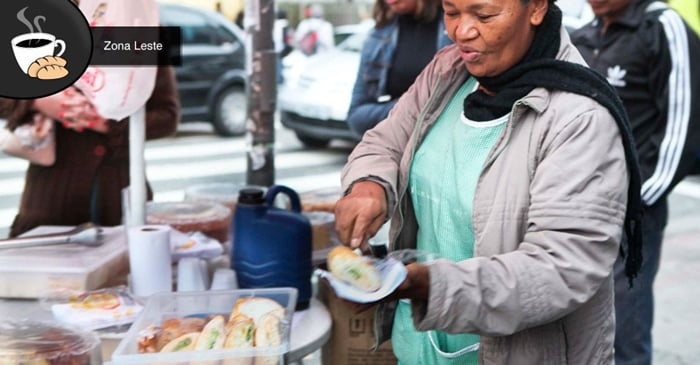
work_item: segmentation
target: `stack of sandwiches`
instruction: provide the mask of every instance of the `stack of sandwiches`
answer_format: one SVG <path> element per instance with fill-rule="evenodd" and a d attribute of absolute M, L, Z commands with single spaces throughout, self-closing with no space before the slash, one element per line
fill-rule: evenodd
<path fill-rule="evenodd" d="M 206 318 L 193 317 L 181 318 L 174 318 L 163 321 L 160 326 L 152 325 L 142 332 L 139 337 L 138 350 L 142 353 L 194 351 L 221 349 L 237 349 L 275 347 L 281 345 L 282 339 L 280 328 L 280 322 L 284 316 L 284 308 L 274 300 L 261 297 L 238 298 L 231 313 L 226 319 L 224 315 L 211 315 Z"/>

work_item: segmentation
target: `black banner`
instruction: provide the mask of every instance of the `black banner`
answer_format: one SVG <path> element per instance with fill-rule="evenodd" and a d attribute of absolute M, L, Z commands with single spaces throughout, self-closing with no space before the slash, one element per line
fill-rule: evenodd
<path fill-rule="evenodd" d="M 168 65 L 177 66 L 181 65 L 181 51 L 182 45 L 180 27 L 91 27 L 93 42 L 93 50 L 90 64 L 97 66 L 164 66 Z"/>

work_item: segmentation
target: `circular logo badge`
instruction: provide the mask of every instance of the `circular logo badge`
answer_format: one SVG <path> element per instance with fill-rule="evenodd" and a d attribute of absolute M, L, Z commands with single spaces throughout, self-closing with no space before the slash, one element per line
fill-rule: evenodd
<path fill-rule="evenodd" d="M 6 47 L 0 60 L 0 73 L 4 81 L 0 84 L 0 96 L 19 99 L 36 98 L 54 94 L 70 86 L 81 77 L 90 63 L 92 48 L 92 36 L 88 22 L 77 6 L 69 0 L 32 0 L 28 1 L 0 1 L 0 22 L 4 29 L 0 38 L 0 47 Z"/>

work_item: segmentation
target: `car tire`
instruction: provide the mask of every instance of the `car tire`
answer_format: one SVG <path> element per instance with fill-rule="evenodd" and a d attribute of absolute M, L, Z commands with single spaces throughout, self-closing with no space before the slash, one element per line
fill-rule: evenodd
<path fill-rule="evenodd" d="M 217 134 L 224 136 L 239 136 L 245 134 L 246 130 L 247 114 L 247 96 L 243 86 L 236 85 L 230 86 L 220 92 L 216 100 L 213 119 L 213 127 Z"/>
<path fill-rule="evenodd" d="M 296 136 L 299 141 L 301 141 L 304 146 L 310 148 L 323 148 L 328 146 L 330 142 L 330 139 L 325 139 L 313 137 L 304 134 L 296 133 Z"/>

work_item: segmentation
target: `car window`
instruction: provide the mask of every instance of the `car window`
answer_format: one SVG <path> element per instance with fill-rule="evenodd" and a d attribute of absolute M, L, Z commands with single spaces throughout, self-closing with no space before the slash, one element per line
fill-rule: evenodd
<path fill-rule="evenodd" d="M 369 30 L 364 30 L 347 37 L 344 41 L 338 45 L 338 48 L 342 50 L 354 52 L 360 52 L 363 44 L 366 38 L 369 33 Z"/>
<path fill-rule="evenodd" d="M 334 44 L 339 45 L 349 37 L 353 35 L 353 33 L 349 32 L 336 32 L 334 35 Z"/>

